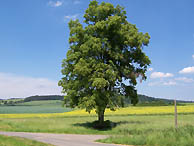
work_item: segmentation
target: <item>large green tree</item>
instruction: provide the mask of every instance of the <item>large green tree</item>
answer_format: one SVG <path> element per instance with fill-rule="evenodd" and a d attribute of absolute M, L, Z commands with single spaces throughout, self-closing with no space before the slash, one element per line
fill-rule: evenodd
<path fill-rule="evenodd" d="M 135 87 L 137 83 L 137 78 L 146 79 L 145 73 L 150 62 L 149 58 L 143 51 L 143 47 L 148 45 L 150 36 L 146 33 L 139 32 L 135 25 L 131 24 L 127 20 L 126 12 L 123 7 L 119 6 L 114 7 L 112 4 L 103 2 L 100 4 L 95 0 L 90 2 L 88 9 L 86 9 L 84 16 L 84 25 L 77 20 L 69 22 L 70 34 L 69 40 L 70 48 L 67 53 L 66 59 L 63 60 L 62 67 L 62 73 L 64 76 L 59 82 L 59 86 L 62 86 L 63 90 L 62 92 L 66 94 L 65 99 L 66 103 L 73 107 L 85 108 L 87 112 L 89 112 L 94 109 L 98 115 L 98 119 L 101 124 L 104 120 L 104 113 L 106 108 L 110 108 L 112 110 L 122 105 L 122 96 L 130 98 L 133 104 L 136 104 L 138 100 Z"/>

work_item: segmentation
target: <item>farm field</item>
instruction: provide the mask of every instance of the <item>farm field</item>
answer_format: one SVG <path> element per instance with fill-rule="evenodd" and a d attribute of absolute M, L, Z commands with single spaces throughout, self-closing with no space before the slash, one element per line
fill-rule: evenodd
<path fill-rule="evenodd" d="M 155 146 L 159 139 L 165 141 L 166 137 L 175 137 L 172 139 L 168 139 L 166 144 L 160 141 L 162 145 L 156 145 L 158 146 L 166 146 L 178 141 L 178 142 L 182 141 L 180 146 L 191 146 L 194 142 L 194 114 L 189 114 L 185 115 L 178 115 L 178 121 L 180 129 L 180 132 L 177 134 L 174 129 L 174 115 L 131 115 L 121 116 L 117 115 L 113 116 L 105 116 L 105 119 L 117 124 L 114 128 L 114 126 L 108 129 L 100 130 L 93 129 L 91 125 L 93 121 L 98 118 L 95 116 L 79 116 L 81 117 L 73 116 L 64 116 L 41 118 L 0 118 L 0 131 L 11 131 L 34 132 L 52 133 L 85 134 L 99 134 L 112 135 L 115 137 L 104 140 L 101 140 L 101 142 L 116 143 L 128 144 L 139 145 L 145 145 L 150 144 L 147 146 Z M 169 133 L 169 135 L 165 134 Z M 185 144 L 183 144 L 183 140 Z M 144 141 L 141 140 L 144 139 Z M 179 146 L 179 144 L 176 145 Z"/>
<path fill-rule="evenodd" d="M 174 114 L 174 106 L 128 106 L 130 107 L 122 108 L 118 109 L 115 111 L 106 110 L 105 114 L 108 115 L 141 115 L 152 115 Z M 194 113 L 194 104 L 186 104 L 183 106 L 177 106 L 178 112 L 180 114 L 189 114 Z M 65 113 L 65 115 L 74 116 L 80 116 L 95 115 L 95 111 L 93 111 L 89 114 L 83 110 L 76 110 L 69 112 Z"/>
<path fill-rule="evenodd" d="M 109 138 L 104 140 L 99 140 L 100 142 L 124 144 L 133 145 L 156 146 L 168 146 L 174 144 L 177 146 L 193 146 L 194 142 L 194 104 L 190 104 L 183 106 L 178 106 L 178 124 L 179 128 L 176 133 L 174 129 L 174 106 L 160 106 L 132 107 L 122 108 L 114 112 L 107 110 L 105 114 L 105 120 L 110 120 L 112 123 L 112 127 L 105 129 L 101 130 L 93 129 L 92 124 L 97 118 L 94 111 L 90 114 L 87 113 L 83 110 L 76 110 L 68 112 L 62 113 L 44 113 L 22 114 L 0 114 L 0 131 L 40 132 L 47 133 L 57 133 L 80 134 L 94 134 L 113 135 Z"/>
<path fill-rule="evenodd" d="M 52 146 L 52 145 L 39 142 L 36 141 L 23 138 L 14 137 L 4 136 L 0 135 L 0 145 L 3 146 L 36 146 L 34 145 L 39 146 Z"/>
<path fill-rule="evenodd" d="M 118 125 L 107 130 L 97 130 L 92 128 L 91 125 L 92 122 L 98 118 L 95 116 L 79 116 L 81 117 L 73 116 L 61 116 L 49 117 L 45 117 L 39 118 L 41 117 L 21 118 L 0 118 L 0 130 L 3 131 L 15 131 L 38 132 L 60 133 L 89 134 L 127 134 L 125 133 L 132 134 L 137 132 L 140 130 L 160 130 L 173 127 L 174 125 L 174 116 L 172 115 L 137 115 L 121 116 L 117 115 L 115 116 L 111 115 L 113 116 L 105 116 L 105 120 L 109 120 L 117 124 Z M 179 126 L 193 125 L 194 127 L 194 114 L 188 114 L 186 115 L 178 115 L 178 120 Z"/>
<path fill-rule="evenodd" d="M 27 118 L 32 117 L 30 118 L 37 117 L 54 117 L 58 116 L 63 117 L 63 116 L 67 117 L 72 116 L 94 116 L 97 114 L 93 110 L 90 114 L 84 110 L 80 110 L 65 108 L 61 106 L 59 101 L 54 101 L 50 100 L 52 101 L 37 101 L 27 102 L 17 106 L 0 106 L 0 113 L 4 114 L 0 114 L 0 118 Z M 122 108 L 118 109 L 115 111 L 106 110 L 105 115 L 109 116 L 124 115 L 122 116 L 131 115 L 155 115 L 174 114 L 174 106 L 144 106 L 146 107 L 140 106 L 128 106 L 130 107 Z M 194 104 L 186 104 L 183 106 L 178 106 L 178 113 L 181 114 L 194 114 Z M 61 112 L 56 112 L 59 111 Z"/>
<path fill-rule="evenodd" d="M 0 114 L 7 114 L 30 113 L 61 113 L 69 111 L 71 111 L 71 109 L 70 108 L 66 108 L 62 107 L 62 101 L 58 100 L 44 100 L 40 101 L 33 101 L 21 103 L 18 103 L 13 106 L 8 105 L 4 105 L 0 106 Z"/>

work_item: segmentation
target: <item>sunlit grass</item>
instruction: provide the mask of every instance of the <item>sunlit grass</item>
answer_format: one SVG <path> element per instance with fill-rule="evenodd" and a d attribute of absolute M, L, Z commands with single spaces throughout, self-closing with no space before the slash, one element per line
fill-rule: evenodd
<path fill-rule="evenodd" d="M 194 126 L 187 125 L 181 127 L 176 130 L 174 128 L 158 129 L 142 130 L 137 133 L 135 133 L 132 135 L 120 135 L 110 137 L 106 139 L 101 140 L 97 140 L 100 142 L 111 143 L 120 144 L 124 144 L 138 146 L 194 146 Z"/>
<path fill-rule="evenodd" d="M 138 133 L 141 131 L 158 130 L 169 128 L 174 126 L 174 115 L 129 115 L 121 116 L 118 115 L 114 116 L 105 116 L 105 120 L 109 120 L 117 124 L 116 127 L 106 130 L 97 130 L 90 126 L 93 121 L 97 120 L 97 116 L 69 116 L 38 118 L 40 117 L 28 118 L 0 118 L 0 131 L 7 131 L 30 132 L 39 132 L 54 133 L 58 133 L 91 134 L 102 134 L 131 135 Z M 186 115 L 183 114 L 178 116 L 178 126 L 193 125 L 194 127 L 194 114 L 190 114 Z"/>
<path fill-rule="evenodd" d="M 44 143 L 38 142 L 36 141 L 23 138 L 16 137 L 4 136 L 0 135 L 0 146 L 52 146 L 52 145 Z"/>
<path fill-rule="evenodd" d="M 165 137 L 165 132 L 171 132 L 172 135 L 176 134 L 170 129 L 174 129 L 174 106 L 135 107 L 131 106 L 132 107 L 122 108 L 115 111 L 106 110 L 105 116 L 105 120 L 109 120 L 117 124 L 115 127 L 105 130 L 97 130 L 90 126 L 93 121 L 97 120 L 97 116 L 94 110 L 89 114 L 83 110 L 75 110 L 70 112 L 62 113 L 38 114 L 0 114 L 0 131 L 40 132 L 51 133 L 60 133 L 83 134 L 105 134 L 115 136 L 111 139 L 107 139 L 103 142 L 110 142 L 126 144 L 140 144 L 152 146 L 156 146 L 157 142 L 157 139 L 161 139 L 163 146 L 173 145 L 174 141 L 170 141 L 170 138 L 165 144 Z M 178 106 L 178 113 L 181 115 L 178 115 L 178 127 L 186 127 L 186 133 L 188 129 L 187 124 L 194 128 L 194 105 L 190 104 L 192 105 Z M 187 146 L 187 144 L 193 143 L 193 137 L 192 132 L 190 135 L 182 136 L 182 140 L 178 141 L 183 145 L 180 146 Z M 144 139 L 147 135 L 148 139 Z M 118 137 L 119 134 L 122 137 Z"/>

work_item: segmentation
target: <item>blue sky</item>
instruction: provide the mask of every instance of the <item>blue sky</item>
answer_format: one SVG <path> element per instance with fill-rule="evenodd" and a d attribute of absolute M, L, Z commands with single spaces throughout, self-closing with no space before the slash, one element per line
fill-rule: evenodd
<path fill-rule="evenodd" d="M 78 19 L 83 22 L 83 15 L 85 10 L 88 6 L 89 0 L 28 0 L 7 0 L 1 1 L 0 10 L 0 16 L 1 20 L 0 27 L 0 98 L 19 97 L 24 97 L 32 95 L 55 94 L 60 94 L 61 89 L 57 85 L 58 80 L 62 77 L 60 72 L 62 59 L 64 58 L 69 47 L 68 42 L 69 31 L 68 26 L 69 19 Z M 149 33 L 151 37 L 149 46 L 144 48 L 145 53 L 148 55 L 152 62 L 149 70 L 147 73 L 147 80 L 138 84 L 137 88 L 139 93 L 151 96 L 165 98 L 174 98 L 188 100 L 194 100 L 194 24 L 194 8 L 194 0 L 162 0 L 158 1 L 154 0 L 104 0 L 106 2 L 112 2 L 115 6 L 119 4 L 124 7 L 127 12 L 127 18 L 130 23 L 135 24 L 140 31 Z"/>

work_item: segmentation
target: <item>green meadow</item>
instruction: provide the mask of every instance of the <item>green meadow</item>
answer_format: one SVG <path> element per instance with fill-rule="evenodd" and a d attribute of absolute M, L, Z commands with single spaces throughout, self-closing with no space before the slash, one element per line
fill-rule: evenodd
<path fill-rule="evenodd" d="M 182 113 L 178 115 L 178 125 L 179 129 L 175 130 L 174 125 L 174 114 L 164 114 L 132 115 L 134 114 L 127 115 L 126 113 L 131 108 L 125 108 L 119 111 L 124 113 L 119 115 L 115 113 L 105 115 L 105 119 L 110 121 L 110 126 L 105 129 L 95 129 L 93 121 L 97 120 L 97 116 L 93 114 L 91 115 L 85 114 L 80 111 L 74 111 L 78 114 L 73 114 L 63 115 L 63 114 L 52 116 L 33 117 L 28 118 L 26 117 L 22 117 L 22 113 L 33 114 L 43 114 L 50 113 L 49 115 L 53 113 L 61 113 L 65 112 L 72 111 L 72 109 L 62 107 L 62 100 L 44 100 L 40 101 L 34 101 L 19 103 L 12 105 L 0 105 L 0 112 L 2 115 L 7 114 L 11 116 L 4 117 L 4 118 L 0 116 L 0 131 L 32 132 L 51 133 L 83 134 L 95 134 L 110 135 L 110 137 L 102 140 L 98 140 L 98 142 L 121 144 L 133 145 L 138 146 L 194 146 L 194 113 Z M 29 145 L 46 146 L 47 144 L 40 143 L 33 141 L 14 137 L 10 137 L 0 136 L 0 145 L 11 146 L 22 146 Z M 135 109 L 139 112 L 144 109 L 155 109 L 155 106 L 148 106 L 142 107 L 137 106 Z M 157 106 L 164 110 L 168 110 L 169 106 Z M 194 104 L 185 104 L 183 108 L 187 109 L 187 105 L 191 106 Z M 17 118 L 17 114 L 21 115 L 20 118 L 18 116 Z M 10 114 L 16 114 L 14 117 Z"/>
<path fill-rule="evenodd" d="M 12 105 L 1 105 L 0 108 L 0 114 L 8 114 L 27 113 L 61 113 L 69 111 L 71 111 L 71 109 L 70 108 L 66 108 L 62 107 L 62 101 L 60 100 L 43 100 L 39 101 L 34 101 L 19 103 Z"/>
<path fill-rule="evenodd" d="M 39 142 L 36 141 L 23 138 L 16 137 L 4 136 L 0 135 L 0 146 L 52 146 L 52 145 Z"/>
<path fill-rule="evenodd" d="M 84 134 L 96 134 L 113 135 L 109 138 L 104 140 L 99 140 L 100 142 L 121 144 L 149 146 L 193 146 L 194 142 L 194 114 L 182 114 L 178 116 L 178 123 L 179 129 L 175 130 L 174 127 L 174 115 L 147 115 L 145 116 L 141 115 L 121 116 L 115 115 L 109 116 L 105 116 L 105 120 L 111 120 L 112 126 L 108 128 L 104 129 L 94 129 L 92 123 L 98 118 L 95 116 L 72 116 L 45 118 L 0 118 L 0 131 L 37 132 L 53 133 Z"/>

